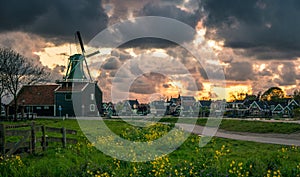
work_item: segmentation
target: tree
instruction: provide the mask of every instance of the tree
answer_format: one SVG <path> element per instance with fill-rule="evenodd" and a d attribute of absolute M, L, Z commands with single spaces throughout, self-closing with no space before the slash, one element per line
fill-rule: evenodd
<path fill-rule="evenodd" d="M 14 117 L 15 121 L 17 118 L 18 105 L 17 100 L 17 96 L 18 92 L 23 85 L 28 85 L 36 83 L 41 81 L 45 79 L 48 75 L 44 72 L 44 68 L 35 65 L 27 59 L 18 53 L 10 49 L 0 49 L 1 72 L 4 79 L 1 81 L 3 85 L 8 91 L 12 96 L 14 101 L 14 110 L 15 108 Z"/>
<path fill-rule="evenodd" d="M 0 83 L 1 81 L 0 86 L 0 106 L 2 106 L 2 100 L 5 95 L 6 95 L 7 91 L 6 87 L 5 86 L 6 84 L 5 83 L 7 79 L 6 80 L 4 73 L 3 75 L 2 66 L 1 67 L 2 63 L 0 63 Z"/>
<path fill-rule="evenodd" d="M 293 114 L 294 118 L 299 120 L 300 118 L 300 107 L 293 109 Z"/>
<path fill-rule="evenodd" d="M 296 89 L 294 92 L 293 99 L 299 102 L 300 102 L 300 90 Z"/>
<path fill-rule="evenodd" d="M 247 92 L 243 90 L 239 90 L 241 91 L 233 91 L 229 93 L 230 97 L 231 102 L 232 101 L 243 100 L 247 97 Z"/>
<path fill-rule="evenodd" d="M 270 88 L 262 94 L 261 99 L 261 100 L 266 101 L 276 101 L 276 102 L 280 101 L 285 97 L 285 93 L 284 92 L 281 88 L 277 87 L 272 87 Z"/>

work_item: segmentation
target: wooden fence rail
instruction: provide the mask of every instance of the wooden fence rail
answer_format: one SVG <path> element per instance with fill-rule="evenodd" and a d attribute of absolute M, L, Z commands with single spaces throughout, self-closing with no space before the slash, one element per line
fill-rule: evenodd
<path fill-rule="evenodd" d="M 27 149 L 31 153 L 35 153 L 37 145 L 39 141 L 43 151 L 47 149 L 49 143 L 55 142 L 58 143 L 62 143 L 62 147 L 66 147 L 67 143 L 73 144 L 77 143 L 77 139 L 73 138 L 67 138 L 67 134 L 76 135 L 77 131 L 73 130 L 69 130 L 63 127 L 61 128 L 48 127 L 44 125 L 36 125 L 34 121 L 29 124 L 10 125 L 0 124 L 0 154 L 6 155 L 10 155 L 15 154 L 18 150 L 23 148 Z M 16 142 L 6 142 L 11 137 L 21 137 L 21 139 Z M 47 133 L 54 133 L 59 135 L 62 137 L 52 137 L 47 135 Z M 37 133 L 41 133 L 41 137 L 37 137 Z"/>

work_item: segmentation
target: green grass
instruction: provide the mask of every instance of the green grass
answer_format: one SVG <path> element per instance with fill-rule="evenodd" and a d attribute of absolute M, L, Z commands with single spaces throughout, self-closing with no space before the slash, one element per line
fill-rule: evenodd
<path fill-rule="evenodd" d="M 168 155 L 150 162 L 136 163 L 121 161 L 111 158 L 95 148 L 90 142 L 85 139 L 76 120 L 67 120 L 63 121 L 51 120 L 38 120 L 35 122 L 54 127 L 65 127 L 70 129 L 74 129 L 79 131 L 78 137 L 79 143 L 75 145 L 69 145 L 65 149 L 58 146 L 54 149 L 50 149 L 44 152 L 40 151 L 33 155 L 22 154 L 21 159 L 14 156 L 0 161 L 0 176 L 96 176 L 96 174 L 100 176 L 236 176 L 248 174 L 250 176 L 267 176 L 268 173 L 272 173 L 271 176 L 279 172 L 281 176 L 297 176 L 300 172 L 300 147 L 286 146 L 248 142 L 217 138 L 213 138 L 205 147 L 201 148 L 198 146 L 200 137 L 192 134 L 177 150 Z M 159 138 L 158 132 L 162 134 L 170 129 L 169 125 L 154 125 L 144 128 L 139 128 L 130 125 L 122 121 L 105 121 L 106 125 L 117 134 L 127 139 L 134 138 L 135 141 L 153 140 Z M 156 134 L 149 138 L 146 134 Z M 92 120 L 87 123 L 97 123 Z"/>
<path fill-rule="evenodd" d="M 219 128 L 224 130 L 231 131 L 241 132 L 262 133 L 278 133 L 287 134 L 300 132 L 300 124 L 291 123 L 271 122 L 252 121 L 242 120 L 236 120 L 222 119 L 221 123 Z M 158 121 L 160 122 L 165 122 L 176 123 L 178 119 L 176 118 L 163 118 Z M 199 118 L 197 121 L 197 125 L 205 126 L 208 119 L 204 118 Z M 191 123 L 193 119 L 189 118 L 185 118 L 184 122 L 187 123 Z M 214 122 L 214 120 L 211 120 L 211 122 Z"/>

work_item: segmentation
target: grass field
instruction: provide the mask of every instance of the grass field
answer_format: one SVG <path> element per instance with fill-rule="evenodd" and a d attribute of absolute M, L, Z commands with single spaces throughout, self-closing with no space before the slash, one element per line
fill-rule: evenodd
<path fill-rule="evenodd" d="M 21 156 L 1 157 L 0 168 L 1 176 L 295 176 L 300 175 L 300 147 L 274 145 L 231 140 L 226 139 L 214 138 L 205 147 L 201 148 L 198 145 L 201 137 L 192 134 L 177 150 L 170 154 L 162 157 L 158 157 L 152 161 L 141 163 L 137 163 L 117 160 L 106 155 L 95 148 L 94 142 L 87 141 L 80 129 L 76 120 L 37 120 L 37 124 L 43 124 L 54 127 L 65 127 L 69 129 L 74 129 L 79 131 L 77 137 L 79 141 L 76 145 L 69 145 L 65 149 L 58 146 L 43 152 L 37 152 L 35 155 L 23 154 Z M 172 128 L 168 125 L 155 124 L 144 128 L 138 128 L 121 121 L 105 121 L 106 125 L 117 134 L 126 139 L 138 141 L 153 140 L 158 138 L 163 135 Z"/>

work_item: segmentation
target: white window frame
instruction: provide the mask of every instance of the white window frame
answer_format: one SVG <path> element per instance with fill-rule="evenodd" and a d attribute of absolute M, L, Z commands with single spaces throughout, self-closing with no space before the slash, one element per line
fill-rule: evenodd
<path fill-rule="evenodd" d="M 90 104 L 90 110 L 91 112 L 95 112 L 96 108 L 95 110 L 95 104 Z"/>
<path fill-rule="evenodd" d="M 95 99 L 95 96 L 92 92 L 90 96 L 92 101 Z"/>

